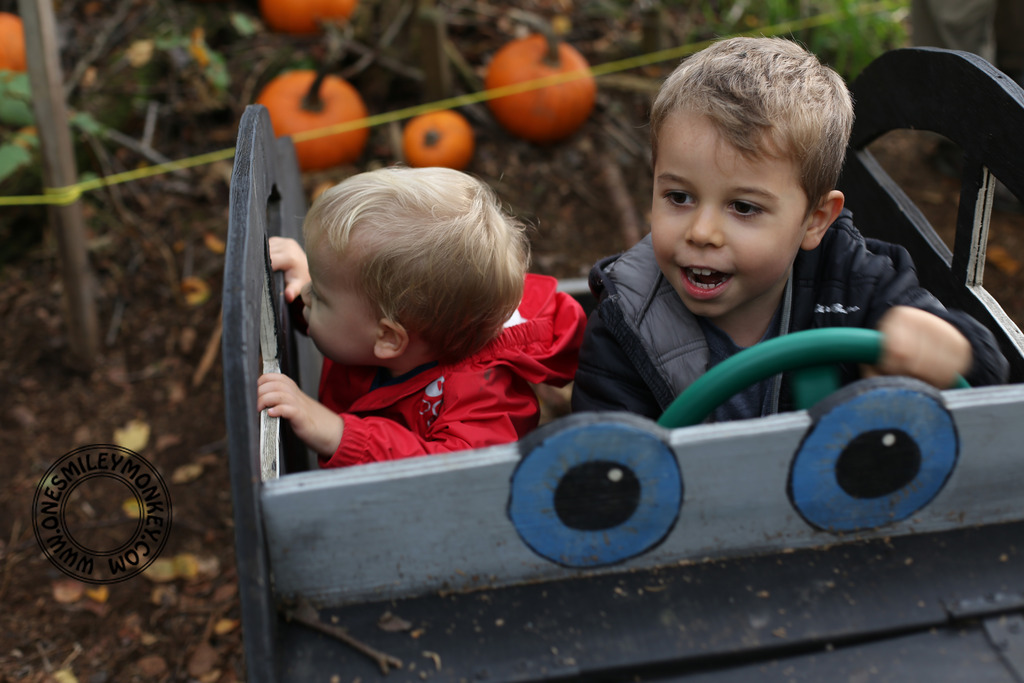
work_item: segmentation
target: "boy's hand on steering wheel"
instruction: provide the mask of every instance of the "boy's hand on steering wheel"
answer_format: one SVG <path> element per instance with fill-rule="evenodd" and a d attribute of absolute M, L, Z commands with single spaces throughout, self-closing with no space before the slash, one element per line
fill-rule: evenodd
<path fill-rule="evenodd" d="M 862 374 L 866 377 L 878 375 L 904 375 L 914 377 L 941 389 L 953 387 L 958 375 L 965 376 L 971 367 L 973 359 L 970 343 L 952 324 L 927 311 L 907 306 L 895 306 L 886 313 L 879 322 L 878 330 L 883 336 L 883 346 L 879 363 L 875 366 L 862 366 Z"/>

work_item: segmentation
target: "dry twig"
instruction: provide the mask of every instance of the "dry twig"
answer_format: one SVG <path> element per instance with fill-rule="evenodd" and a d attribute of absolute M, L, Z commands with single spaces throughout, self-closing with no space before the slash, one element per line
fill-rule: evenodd
<path fill-rule="evenodd" d="M 387 674 L 391 667 L 401 669 L 403 665 L 401 660 L 395 657 L 379 651 L 353 637 L 343 628 L 327 624 L 321 621 L 315 609 L 307 602 L 303 600 L 293 609 L 287 609 L 285 615 L 287 619 L 296 621 L 308 627 L 335 638 L 377 662 L 383 674 Z"/>
<path fill-rule="evenodd" d="M 218 315 L 217 322 L 198 365 L 192 377 L 192 385 L 194 388 L 200 386 L 211 367 L 220 349 L 222 333 L 222 311 Z"/>
<path fill-rule="evenodd" d="M 602 168 L 601 179 L 607 192 L 618 215 L 621 232 L 627 248 L 631 247 L 641 240 L 642 233 L 636 209 L 629 194 L 625 188 L 625 182 L 621 170 L 610 154 L 606 153 L 602 155 Z"/>

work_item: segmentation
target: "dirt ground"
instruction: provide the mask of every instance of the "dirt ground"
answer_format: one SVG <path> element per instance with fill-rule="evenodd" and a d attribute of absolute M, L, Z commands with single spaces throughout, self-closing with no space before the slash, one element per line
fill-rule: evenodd
<path fill-rule="evenodd" d="M 227 682 L 244 679 L 226 449 L 218 325 L 230 162 L 220 162 L 94 193 L 84 201 L 101 330 L 101 355 L 90 370 L 71 363 L 56 243 L 42 208 L 7 210 L 0 217 L 0 236 L 6 242 L 0 264 L 0 397 L 0 450 L 4 463 L 0 501 L 0 681 L 68 682 L 177 681 Z M 665 68 L 647 69 L 637 83 L 614 81 L 601 85 L 598 107 L 581 132 L 563 143 L 543 149 L 509 137 L 478 104 L 465 110 L 477 132 L 478 150 L 469 170 L 489 180 L 515 212 L 533 224 L 534 270 L 563 277 L 584 277 L 596 258 L 625 249 L 645 231 L 650 198 L 649 155 L 643 122 L 650 93 L 643 84 L 657 81 Z M 55 568 L 40 551 L 33 529 L 32 500 L 44 472 L 64 454 L 82 445 L 114 442 L 132 446 L 163 474 L 173 502 L 173 529 L 152 573 L 104 586 L 76 582 Z M 277 64 L 302 51 L 320 49 L 310 41 L 258 33 L 244 50 L 226 44 L 224 6 L 163 3 L 176 6 L 168 20 L 185 29 L 206 16 L 208 42 L 224 53 L 241 86 L 215 102 L 204 104 L 187 88 L 196 84 L 170 57 L 162 66 L 164 83 L 145 94 L 164 103 L 153 145 L 172 159 L 232 145 L 239 116 L 257 84 Z M 100 72 L 90 86 L 81 80 L 71 102 L 99 105 L 125 97 L 132 85 L 122 55 L 124 47 L 153 27 L 145 4 L 125 0 L 114 9 L 87 2 L 63 3 L 67 72 L 86 61 Z M 889 137 L 877 144 L 878 155 L 937 225 L 948 225 L 955 212 L 957 185 L 929 164 L 930 143 L 911 137 Z M 999 211 L 993 215 L 992 252 L 986 283 L 1019 325 L 1024 321 L 1023 276 L 1013 255 L 1024 254 L 1024 215 Z M 100 546 L 124 531 L 123 495 L 114 487 L 82 493 L 68 506 L 76 533 Z M 480 64 L 514 29 L 495 12 L 485 26 L 452 25 L 452 37 L 469 63 Z M 356 166 L 305 176 L 306 191 L 360 169 L 396 161 L 395 126 L 374 129 L 368 150 Z M 613 59 L 607 29 L 595 19 L 579 18 L 570 35 L 594 63 Z M 84 157 L 79 167 L 99 173 L 133 167 L 142 161 L 135 152 L 111 145 Z M 373 110 L 395 109 L 415 101 L 415 85 L 396 78 L 389 91 L 374 92 Z M 87 55 L 88 37 L 104 33 L 114 12 L 125 11 L 100 54 Z M 138 139 L 143 133 L 142 115 L 126 116 L 123 132 Z M 619 31 L 637 36 L 640 17 L 628 16 Z M 352 78 L 359 84 L 381 74 L 371 68 Z M 525 3 L 544 12 L 560 3 Z"/>

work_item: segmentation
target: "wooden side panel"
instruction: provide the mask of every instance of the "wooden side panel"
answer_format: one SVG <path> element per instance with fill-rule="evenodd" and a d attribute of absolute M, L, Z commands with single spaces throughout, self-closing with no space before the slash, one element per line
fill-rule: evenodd
<path fill-rule="evenodd" d="M 259 414 L 256 408 L 256 382 L 261 366 L 259 342 L 261 301 L 264 279 L 264 253 L 268 219 L 267 206 L 273 191 L 275 169 L 273 132 L 265 109 L 250 107 L 245 110 L 240 125 L 231 184 L 228 237 L 225 257 L 222 349 L 228 441 L 235 526 L 235 545 L 246 647 L 246 662 L 250 681 L 271 681 L 276 624 L 260 502 Z"/>
<path fill-rule="evenodd" d="M 668 434 L 651 424 L 650 434 L 668 441 L 677 461 L 685 496 L 668 536 L 653 541 L 649 550 L 608 565 L 578 569 L 536 553 L 524 539 L 509 516 L 509 498 L 520 457 L 514 446 L 292 476 L 266 485 L 263 502 L 276 590 L 285 598 L 306 597 L 329 604 L 421 594 L 439 589 L 464 589 L 650 567 L 686 561 L 779 552 L 875 538 L 1024 519 L 1018 488 L 1020 443 L 1024 440 L 1024 386 L 1004 386 L 943 393 L 960 441 L 960 459 L 933 500 L 905 519 L 882 527 L 839 533 L 816 528 L 803 519 L 788 497 L 792 462 L 813 422 L 806 411 L 749 421 L 680 429 Z"/>

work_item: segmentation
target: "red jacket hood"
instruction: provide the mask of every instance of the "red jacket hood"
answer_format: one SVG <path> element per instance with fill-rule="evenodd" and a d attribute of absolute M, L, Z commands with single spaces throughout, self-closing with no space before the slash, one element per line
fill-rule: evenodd
<path fill-rule="evenodd" d="M 484 366 L 505 365 L 513 369 L 519 376 L 534 384 L 544 383 L 563 386 L 573 379 L 576 369 L 586 321 L 586 316 L 579 303 L 569 295 L 557 290 L 557 281 L 554 277 L 527 273 L 524 284 L 524 295 L 516 313 L 496 339 L 470 358 L 451 364 L 461 369 L 476 365 Z"/>

